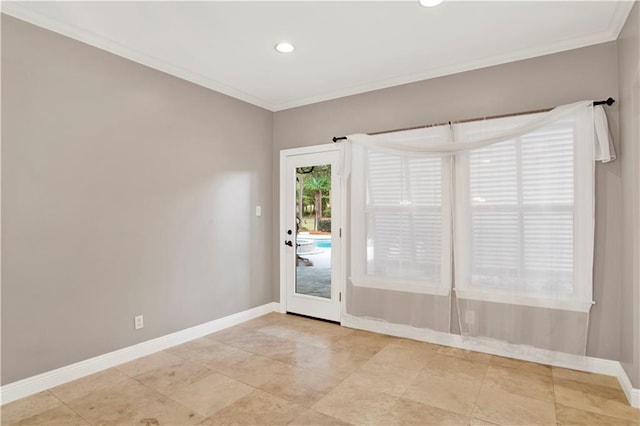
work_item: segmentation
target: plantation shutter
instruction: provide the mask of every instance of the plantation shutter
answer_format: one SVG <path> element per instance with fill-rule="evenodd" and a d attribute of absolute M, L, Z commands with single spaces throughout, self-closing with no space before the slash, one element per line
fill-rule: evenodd
<path fill-rule="evenodd" d="M 450 256 L 451 246 L 450 187 L 451 156 L 422 156 L 400 155 L 365 147 L 355 146 L 353 150 L 352 238 L 353 266 L 351 280 L 354 285 L 442 295 L 449 293 L 451 268 Z M 450 133 L 442 129 L 434 129 L 426 137 L 438 142 L 450 137 Z"/>
<path fill-rule="evenodd" d="M 476 286 L 509 288 L 515 285 L 526 291 L 570 294 L 572 290 L 573 256 L 573 129 L 569 121 L 519 138 L 469 153 L 469 178 L 472 236 L 472 257 L 474 261 L 472 281 Z"/>

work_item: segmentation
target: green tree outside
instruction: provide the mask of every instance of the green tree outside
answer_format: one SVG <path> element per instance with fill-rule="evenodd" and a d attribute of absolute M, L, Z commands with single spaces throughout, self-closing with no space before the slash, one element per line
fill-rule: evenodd
<path fill-rule="evenodd" d="M 305 212 L 309 212 L 312 208 L 315 217 L 314 230 L 318 230 L 318 225 L 323 216 L 323 213 L 330 215 L 330 206 L 326 206 L 330 200 L 331 180 L 331 165 L 325 165 L 323 166 L 315 166 L 311 171 L 302 169 L 298 169 L 298 202 L 297 208 L 299 217 L 303 220 Z"/>

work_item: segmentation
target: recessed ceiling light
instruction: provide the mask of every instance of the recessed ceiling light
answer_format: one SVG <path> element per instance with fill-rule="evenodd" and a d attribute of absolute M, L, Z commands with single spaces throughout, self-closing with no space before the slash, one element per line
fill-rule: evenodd
<path fill-rule="evenodd" d="M 442 3 L 444 1 L 442 0 L 420 0 L 420 4 L 423 6 L 428 7 L 433 7 L 438 5 Z"/>
<path fill-rule="evenodd" d="M 280 42 L 275 45 L 275 50 L 281 53 L 290 53 L 294 51 L 295 47 L 291 44 L 287 42 Z"/>

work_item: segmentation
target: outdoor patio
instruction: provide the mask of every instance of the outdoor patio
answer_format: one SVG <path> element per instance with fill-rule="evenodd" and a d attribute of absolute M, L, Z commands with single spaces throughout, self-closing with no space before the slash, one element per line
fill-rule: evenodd
<path fill-rule="evenodd" d="M 316 247 L 317 241 L 324 241 L 326 246 L 327 240 L 330 244 L 330 240 L 323 238 L 312 238 L 315 244 L 310 252 L 306 253 L 305 252 L 299 253 L 299 256 L 310 261 L 313 264 L 308 266 L 305 261 L 299 261 L 296 270 L 296 289 L 298 294 L 302 294 L 326 298 L 330 298 L 331 294 L 331 247 Z M 301 235 L 302 238 L 306 239 L 310 237 Z"/>

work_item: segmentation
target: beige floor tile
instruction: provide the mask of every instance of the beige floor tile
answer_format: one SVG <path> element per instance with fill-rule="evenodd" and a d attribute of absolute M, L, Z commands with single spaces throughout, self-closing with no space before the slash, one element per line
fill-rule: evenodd
<path fill-rule="evenodd" d="M 616 377 L 574 370 L 557 367 L 552 367 L 552 374 L 554 378 L 565 379 L 611 387 L 616 389 L 620 389 L 619 383 Z"/>
<path fill-rule="evenodd" d="M 65 403 L 69 401 L 87 394 L 89 392 L 109 387 L 127 380 L 129 380 L 129 376 L 114 368 L 103 371 L 50 389 L 51 393 Z"/>
<path fill-rule="evenodd" d="M 251 328 L 256 329 L 262 326 L 269 325 L 283 321 L 287 319 L 287 315 L 285 314 L 274 312 L 272 312 L 244 322 L 238 325 L 241 327 Z"/>
<path fill-rule="evenodd" d="M 255 390 L 243 398 L 230 405 L 209 418 L 203 425 L 285 425 L 293 421 L 305 411 L 305 408 L 284 399 L 259 390 Z"/>
<path fill-rule="evenodd" d="M 337 418 L 348 423 L 357 424 L 382 424 L 385 417 L 395 404 L 398 397 L 359 386 L 342 383 L 324 397 L 311 408 L 329 416 Z"/>
<path fill-rule="evenodd" d="M 558 425 L 600 425 L 623 426 L 631 426 L 639 424 L 620 419 L 574 408 L 565 406 L 560 404 L 556 404 L 556 416 Z"/>
<path fill-rule="evenodd" d="M 337 352 L 331 349 L 330 354 L 319 358 L 320 362 L 313 364 L 307 366 L 308 368 L 328 373 L 334 378 L 343 380 L 356 371 L 367 362 L 367 358 L 362 358 L 350 352 Z"/>
<path fill-rule="evenodd" d="M 231 327 L 209 335 L 205 336 L 205 338 L 209 339 L 230 345 L 235 341 L 242 341 L 252 337 L 260 334 L 259 332 L 251 328 L 246 327 L 242 327 L 238 325 L 238 326 Z"/>
<path fill-rule="evenodd" d="M 492 364 L 510 368 L 525 370 L 541 374 L 551 375 L 551 366 L 536 363 L 509 358 L 498 356 L 492 356 L 491 361 Z"/>
<path fill-rule="evenodd" d="M 216 371 L 221 371 L 231 367 L 247 359 L 251 358 L 254 354 L 242 350 L 225 344 L 223 347 L 220 347 L 214 352 L 209 353 L 207 361 L 202 361 L 201 364 L 210 369 Z"/>
<path fill-rule="evenodd" d="M 289 327 L 306 327 L 310 324 L 312 324 L 320 322 L 325 323 L 325 322 L 308 317 L 292 314 L 283 314 L 284 319 L 281 324 L 285 324 Z"/>
<path fill-rule="evenodd" d="M 308 328 L 303 324 L 286 320 L 279 322 L 257 327 L 254 330 L 264 334 L 298 341 L 299 337 L 309 333 Z"/>
<path fill-rule="evenodd" d="M 391 343 L 381 350 L 372 358 L 372 362 L 383 365 L 417 371 L 421 371 L 425 366 L 429 357 L 433 356 L 434 351 L 427 347 L 412 347 L 402 344 Z"/>
<path fill-rule="evenodd" d="M 302 324 L 304 324 L 304 329 L 310 332 L 336 336 L 343 337 L 349 335 L 354 332 L 360 330 L 356 330 L 349 328 L 340 326 L 339 324 L 332 323 L 324 321 L 309 320 L 308 320 Z"/>
<path fill-rule="evenodd" d="M 293 315 L 285 315 L 283 321 L 275 322 L 254 327 L 254 330 L 268 334 L 284 337 L 295 335 L 295 333 L 309 333 L 310 325 L 317 321 L 308 318 L 300 317 Z"/>
<path fill-rule="evenodd" d="M 619 389 L 615 389 L 611 387 L 586 383 L 577 381 L 558 378 L 554 380 L 554 389 L 555 399 L 557 404 L 618 418 L 624 420 L 635 422 L 640 422 L 640 409 L 634 408 L 629 405 L 623 392 Z"/>
<path fill-rule="evenodd" d="M 469 426 L 495 426 L 496 424 L 472 417 L 469 423 Z"/>
<path fill-rule="evenodd" d="M 163 394 L 169 395 L 178 389 L 184 386 L 195 382 L 213 373 L 212 371 L 199 364 L 185 360 L 178 363 L 148 371 L 134 378 L 141 383 Z"/>
<path fill-rule="evenodd" d="M 398 396 L 401 396 L 414 381 L 420 372 L 405 369 L 383 364 L 378 364 L 371 360 L 347 378 L 344 382 L 364 387 Z"/>
<path fill-rule="evenodd" d="M 488 363 L 491 361 L 492 355 L 480 352 L 472 351 L 453 347 L 441 346 L 437 351 L 439 354 L 452 356 L 472 361 L 484 363 Z"/>
<path fill-rule="evenodd" d="M 204 417 L 163 395 L 143 385 L 132 379 L 127 380 L 106 388 L 88 393 L 81 397 L 70 401 L 67 405 L 91 424 L 116 425 L 129 424 L 143 425 L 147 424 L 152 425 L 164 424 L 183 425 L 197 424 L 202 421 Z"/>
<path fill-rule="evenodd" d="M 493 423 L 504 425 L 556 425 L 555 410 L 554 402 L 549 402 L 512 394 L 503 390 L 489 387 L 483 385 L 473 410 L 472 417 Z"/>
<path fill-rule="evenodd" d="M 489 367 L 485 377 L 484 386 L 501 389 L 507 392 L 519 395 L 551 402 L 554 402 L 553 381 L 551 377 L 545 374 L 534 373 L 527 370 L 519 370 L 493 365 Z"/>
<path fill-rule="evenodd" d="M 308 321 L 304 326 L 297 338 L 298 341 L 314 346 L 326 348 L 331 346 L 341 339 L 355 332 L 355 330 L 344 327 L 338 325 L 320 321 Z"/>
<path fill-rule="evenodd" d="M 0 407 L 1 419 L 1 424 L 9 424 L 17 422 L 21 420 L 41 413 L 59 406 L 62 404 L 60 400 L 47 391 L 44 391 L 18 400 L 4 405 Z"/>
<path fill-rule="evenodd" d="M 338 341 L 353 332 L 353 330 L 344 328 L 333 324 L 328 324 L 320 322 L 321 325 L 310 325 L 311 319 L 304 322 L 296 321 L 287 321 L 258 328 L 257 330 L 267 335 L 274 336 L 285 339 L 289 341 L 314 347 L 327 348 L 333 345 Z"/>
<path fill-rule="evenodd" d="M 117 366 L 116 369 L 126 374 L 130 377 L 134 377 L 152 370 L 167 366 L 173 365 L 181 361 L 182 359 L 166 351 L 161 351 L 156 353 L 136 359 L 132 361 Z"/>
<path fill-rule="evenodd" d="M 179 357 L 205 366 L 210 369 L 218 371 L 222 369 L 227 368 L 239 362 L 252 356 L 253 354 L 223 343 L 206 338 L 202 338 L 168 349 L 167 352 Z"/>
<path fill-rule="evenodd" d="M 288 345 L 278 348 L 274 348 L 274 350 L 262 356 L 295 366 L 300 366 L 304 364 L 306 360 L 311 359 L 319 352 L 319 348 L 303 343 L 298 342 L 292 345 Z M 325 349 L 321 349 L 323 352 Z"/>
<path fill-rule="evenodd" d="M 307 409 L 293 421 L 288 425 L 293 426 L 344 426 L 349 424 L 337 419 L 318 412 L 314 410 Z"/>
<path fill-rule="evenodd" d="M 266 357 L 255 355 L 247 359 L 226 369 L 219 371 L 225 375 L 239 381 L 255 387 L 259 387 L 284 374 L 295 367 Z"/>
<path fill-rule="evenodd" d="M 185 359 L 194 362 L 200 363 L 209 359 L 209 353 L 215 352 L 218 348 L 228 346 L 215 340 L 206 337 L 202 337 L 167 349 L 165 350 L 167 352 L 182 359 Z"/>
<path fill-rule="evenodd" d="M 67 426 L 71 426 L 90 425 L 86 421 L 81 418 L 73 411 L 65 405 L 61 405 L 57 407 L 40 413 L 22 420 L 16 423 L 11 423 L 13 425 L 44 425 Z M 2 423 L 5 424 L 10 424 L 8 423 Z"/>
<path fill-rule="evenodd" d="M 475 402 L 478 396 L 481 387 L 482 379 L 474 379 L 461 377 L 446 377 L 435 375 L 430 372 L 423 372 L 418 376 L 416 380 L 407 390 L 403 395 L 404 398 L 467 416 L 471 414 Z"/>
<path fill-rule="evenodd" d="M 228 344 L 244 351 L 259 355 L 265 355 L 289 347 L 294 347 L 296 343 L 294 340 L 287 338 L 275 336 L 260 332 L 257 332 L 253 335 L 239 338 L 229 341 Z"/>
<path fill-rule="evenodd" d="M 436 344 L 409 339 L 399 338 L 393 342 L 393 345 L 414 349 L 421 351 L 428 351 L 437 352 L 441 348 L 443 348 L 443 346 Z"/>
<path fill-rule="evenodd" d="M 476 362 L 461 358 L 438 354 L 434 354 L 428 358 L 425 366 L 422 372 L 427 372 L 434 376 L 458 380 L 479 381 L 483 380 L 489 368 L 489 364 Z"/>
<path fill-rule="evenodd" d="M 309 332 L 303 332 L 297 337 L 297 341 L 312 346 L 322 348 L 330 348 L 334 346 L 337 341 L 345 337 L 344 335 L 337 335 L 332 332 L 316 332 L 313 331 Z"/>
<path fill-rule="evenodd" d="M 335 345 L 348 349 L 361 356 L 366 357 L 373 356 L 390 343 L 398 339 L 397 338 L 380 334 L 357 330 L 343 337 L 336 341 Z"/>
<path fill-rule="evenodd" d="M 327 373 L 323 373 L 319 371 L 294 367 L 261 386 L 260 389 L 303 406 L 310 407 L 341 382 L 340 380 Z"/>
<path fill-rule="evenodd" d="M 263 356 L 296 366 L 305 362 L 305 360 L 314 359 L 318 353 L 321 353 L 328 349 L 310 345 L 305 343 L 290 341 L 289 344 L 283 345 L 279 347 L 273 347 L 272 350 L 267 352 L 262 355 Z"/>
<path fill-rule="evenodd" d="M 470 420 L 468 416 L 459 414 L 406 399 L 401 398 L 397 401 L 381 424 L 390 425 L 462 425 L 467 426 Z"/>
<path fill-rule="evenodd" d="M 254 388 L 223 375 L 217 373 L 213 373 L 199 380 L 172 390 L 169 396 L 174 400 L 204 416 L 208 417 L 252 392 Z"/>
<path fill-rule="evenodd" d="M 288 364 L 317 371 L 320 373 L 327 373 L 336 378 L 343 379 L 354 372 L 367 361 L 367 358 L 360 357 L 360 353 L 352 351 L 347 348 L 335 347 L 328 348 L 320 347 L 316 347 L 304 344 L 298 344 L 295 350 L 291 350 L 276 354 L 268 355 Z"/>

